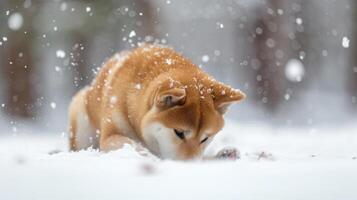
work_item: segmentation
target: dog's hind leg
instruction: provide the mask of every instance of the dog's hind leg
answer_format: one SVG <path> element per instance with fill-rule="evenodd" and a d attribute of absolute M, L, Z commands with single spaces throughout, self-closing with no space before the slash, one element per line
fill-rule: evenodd
<path fill-rule="evenodd" d="M 86 149 L 90 147 L 94 148 L 94 149 L 98 148 L 98 136 L 95 129 L 91 124 L 87 110 L 86 105 L 86 96 L 89 89 L 88 88 L 84 88 L 76 94 L 71 103 L 69 109 L 69 125 L 70 137 L 69 135 L 70 143 L 70 150 L 75 151 Z"/>

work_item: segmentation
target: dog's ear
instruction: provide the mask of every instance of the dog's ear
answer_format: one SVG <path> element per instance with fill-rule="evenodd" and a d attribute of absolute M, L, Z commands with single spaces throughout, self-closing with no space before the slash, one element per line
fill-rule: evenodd
<path fill-rule="evenodd" d="M 185 89 L 179 88 L 173 88 L 165 91 L 160 92 L 156 95 L 155 102 L 155 103 L 158 108 L 165 109 L 175 106 L 184 104 L 186 100 L 186 93 Z"/>
<path fill-rule="evenodd" d="M 233 89 L 232 87 L 225 85 L 221 83 L 217 83 L 213 85 L 213 89 L 212 94 L 214 102 L 215 107 L 219 113 L 223 114 L 227 112 L 228 107 L 232 104 L 240 101 L 243 100 L 246 96 L 243 92 L 237 89 Z"/>

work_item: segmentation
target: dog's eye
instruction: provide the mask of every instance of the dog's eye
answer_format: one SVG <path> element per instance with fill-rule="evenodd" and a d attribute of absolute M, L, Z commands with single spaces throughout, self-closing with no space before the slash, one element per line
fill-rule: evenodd
<path fill-rule="evenodd" d="M 201 144 L 207 141 L 208 139 L 208 137 L 204 138 L 200 143 Z"/>
<path fill-rule="evenodd" d="M 179 130 L 175 129 L 174 130 L 174 131 L 177 137 L 178 137 L 182 140 L 186 139 L 185 138 L 185 134 L 184 131 Z"/>

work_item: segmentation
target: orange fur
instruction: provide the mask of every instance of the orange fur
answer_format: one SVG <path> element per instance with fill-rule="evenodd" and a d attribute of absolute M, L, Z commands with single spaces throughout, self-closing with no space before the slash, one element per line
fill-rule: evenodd
<path fill-rule="evenodd" d="M 104 151 L 114 150 L 120 148 L 126 143 L 134 145 L 140 143 L 159 156 L 177 159 L 185 159 L 194 158 L 201 155 L 206 145 L 201 143 L 205 134 L 212 138 L 224 125 L 223 114 L 228 104 L 239 101 L 245 97 L 243 93 L 215 80 L 191 62 L 170 48 L 152 45 L 145 45 L 132 51 L 116 55 L 106 62 L 91 85 L 81 91 L 73 98 L 70 109 L 71 150 L 78 150 L 92 146 Z M 184 131 L 187 137 L 181 139 L 175 135 L 174 129 Z M 79 145 L 84 136 L 92 137 L 89 143 Z M 82 131 L 87 128 L 91 132 L 95 132 L 94 137 Z M 80 126 L 86 126 L 87 120 L 90 125 L 86 127 Z M 78 119 L 86 123 L 81 124 Z"/>

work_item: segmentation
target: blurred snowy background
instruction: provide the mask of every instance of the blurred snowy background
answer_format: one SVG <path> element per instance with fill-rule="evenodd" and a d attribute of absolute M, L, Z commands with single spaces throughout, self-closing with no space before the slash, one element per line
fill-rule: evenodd
<path fill-rule="evenodd" d="M 155 1 L 143 0 L 74 1 L 56 0 L 49 1 L 29 0 L 1 0 L 0 5 L 0 118 L 1 134 L 24 132 L 35 132 L 39 130 L 61 133 L 67 130 L 67 106 L 73 94 L 93 79 L 94 73 L 108 57 L 118 51 L 134 48 L 138 42 L 156 42 L 171 46 L 218 79 L 246 92 L 248 96 L 247 100 L 233 107 L 227 116 L 242 123 L 263 122 L 276 127 L 301 127 L 312 129 L 327 125 L 341 126 L 357 122 L 357 23 L 357 2 L 353 0 L 326 0 L 314 1 L 292 0 L 223 0 L 159 0 Z"/>
<path fill-rule="evenodd" d="M 0 0 L 0 199 L 214 199 L 331 199 L 357 200 L 355 188 L 357 181 L 357 2 L 353 0 L 179 0 L 24 0 Z M 67 152 L 67 108 L 72 96 L 85 85 L 90 83 L 103 62 L 117 51 L 135 48 L 139 42 L 159 43 L 171 46 L 218 79 L 244 91 L 249 97 L 243 102 L 233 106 L 227 115 L 227 124 L 222 133 L 217 135 L 206 153 L 212 155 L 226 146 L 238 148 L 241 153 L 241 159 L 234 162 L 186 162 L 164 161 L 140 156 L 131 147 L 103 155 L 97 151 Z"/>

